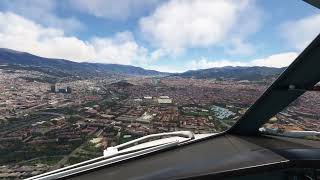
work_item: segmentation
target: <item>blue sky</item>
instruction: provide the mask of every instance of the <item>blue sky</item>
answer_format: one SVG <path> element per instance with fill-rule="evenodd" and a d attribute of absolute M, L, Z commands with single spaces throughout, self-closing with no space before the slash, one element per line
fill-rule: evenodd
<path fill-rule="evenodd" d="M 320 15 L 319 10 L 300 0 L 180 0 L 67 0 L 63 1 L 53 0 L 1 0 L 0 5 L 0 47 L 9 48 L 27 52 L 46 57 L 67 59 L 79 62 L 115 63 L 133 65 L 156 70 L 172 72 L 180 72 L 192 69 L 199 69 L 226 66 L 263 66 L 280 67 L 287 66 L 310 42 L 320 31 Z"/>

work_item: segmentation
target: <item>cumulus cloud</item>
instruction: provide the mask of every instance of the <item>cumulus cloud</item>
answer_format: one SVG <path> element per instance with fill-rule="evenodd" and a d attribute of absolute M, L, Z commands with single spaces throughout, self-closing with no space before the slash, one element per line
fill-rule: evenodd
<path fill-rule="evenodd" d="M 227 53 L 232 55 L 236 55 L 240 54 L 241 55 L 252 54 L 254 51 L 254 49 L 253 45 L 249 43 L 244 41 L 243 39 L 238 38 L 234 38 L 230 40 L 231 42 L 231 43 L 226 45 L 225 48 L 225 49 Z"/>
<path fill-rule="evenodd" d="M 138 17 L 143 14 L 155 8 L 156 6 L 160 1 L 161 0 L 106 0 L 69 0 L 72 6 L 81 11 L 87 13 L 91 14 L 98 17 L 115 20 L 126 20 L 130 18 L 133 18 Z"/>
<path fill-rule="evenodd" d="M 94 37 L 87 41 L 84 41 L 73 36 L 66 36 L 63 30 L 56 28 L 51 28 L 45 27 L 32 21 L 13 13 L 0 13 L 0 43 L 1 47 L 13 49 L 20 51 L 26 51 L 41 56 L 53 58 L 61 58 L 79 61 L 85 61 L 105 63 L 132 64 L 146 59 L 147 54 L 147 50 L 136 43 L 131 33 L 127 31 L 118 33 L 112 37 Z"/>
<path fill-rule="evenodd" d="M 253 66 L 259 66 L 276 67 L 285 67 L 290 65 L 295 59 L 298 55 L 298 53 L 294 52 L 285 52 L 287 53 L 282 53 L 276 54 L 263 58 L 259 59 L 255 59 L 247 63 L 250 65 L 250 64 Z"/>
<path fill-rule="evenodd" d="M 299 50 L 303 50 L 319 33 L 320 25 L 320 14 L 317 14 L 293 21 L 287 22 L 281 25 L 281 33 L 283 37 L 287 40 L 289 45 Z"/>
<path fill-rule="evenodd" d="M 12 12 L 19 15 L 37 22 L 48 27 L 60 28 L 65 30 L 66 31 L 72 32 L 78 30 L 84 29 L 84 25 L 77 19 L 74 17 L 64 17 L 62 18 L 55 15 L 55 11 L 57 7 L 56 2 L 57 1 L 51 0 L 34 0 L 31 2 L 28 0 L 4 0 L 0 3 L 2 3 L 2 11 Z"/>
<path fill-rule="evenodd" d="M 185 68 L 187 67 L 182 66 L 178 66 L 166 65 L 154 65 L 150 64 L 152 65 L 145 65 L 144 68 L 149 69 L 156 70 L 162 72 L 177 73 L 186 72 L 184 71 L 189 70 Z"/>
<path fill-rule="evenodd" d="M 152 69 L 164 72 L 178 73 L 183 72 L 190 70 L 206 69 L 211 68 L 217 67 L 234 66 L 258 66 L 275 67 L 279 68 L 281 67 L 285 67 L 291 64 L 295 59 L 298 55 L 298 53 L 294 52 L 283 52 L 285 53 L 280 53 L 271 55 L 263 58 L 248 60 L 250 61 L 242 61 L 225 59 L 215 60 L 210 59 L 203 57 L 199 59 L 190 61 L 185 63 L 185 64 L 173 66 L 167 65 L 146 65 L 145 68 Z"/>
<path fill-rule="evenodd" d="M 179 53 L 188 48 L 199 48 L 215 46 L 225 47 L 230 53 L 251 53 L 253 48 L 249 43 L 244 41 L 245 37 L 256 31 L 259 27 L 261 18 L 260 19 L 261 13 L 252 1 L 244 0 L 187 0 L 172 0 L 161 5 L 149 16 L 140 19 L 139 23 L 140 29 L 145 38 L 156 46 L 170 53 Z M 250 14 L 250 21 L 248 21 L 249 16 Z"/>
<path fill-rule="evenodd" d="M 185 68 L 187 69 L 185 70 L 193 69 L 191 70 L 201 69 L 205 69 L 214 67 L 235 66 L 259 66 L 276 67 L 280 68 L 281 67 L 285 67 L 291 64 L 293 61 L 298 55 L 296 52 L 284 52 L 286 53 L 282 53 L 271 55 L 267 57 L 258 59 L 254 59 L 246 62 L 233 60 L 209 60 L 206 58 L 202 58 L 199 60 L 194 60 L 189 63 Z"/>

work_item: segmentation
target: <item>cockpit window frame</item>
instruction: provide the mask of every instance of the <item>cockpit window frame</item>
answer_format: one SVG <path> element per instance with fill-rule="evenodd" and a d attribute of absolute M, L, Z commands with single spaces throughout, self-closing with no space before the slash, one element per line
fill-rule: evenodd
<path fill-rule="evenodd" d="M 259 128 L 264 124 L 272 117 L 288 106 L 289 104 L 305 93 L 308 89 L 312 89 L 320 80 L 320 71 L 316 68 L 320 67 L 320 32 L 318 35 L 309 45 L 272 84 L 261 96 L 231 128 L 226 131 L 232 134 L 247 135 L 251 135 L 259 133 Z"/>

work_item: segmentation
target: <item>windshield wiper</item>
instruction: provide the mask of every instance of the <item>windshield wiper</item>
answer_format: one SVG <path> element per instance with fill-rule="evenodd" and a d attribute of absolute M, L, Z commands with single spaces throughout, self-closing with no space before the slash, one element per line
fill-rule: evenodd
<path fill-rule="evenodd" d="M 27 180 L 54 179 L 65 177 L 74 174 L 86 171 L 93 169 L 113 163 L 127 159 L 150 153 L 157 151 L 166 149 L 172 147 L 178 146 L 191 140 L 195 139 L 194 134 L 190 131 L 176 131 L 178 132 L 173 132 L 154 134 L 148 135 L 116 146 L 107 148 L 103 153 L 103 156 L 86 161 L 52 171 L 32 177 Z M 145 141 L 156 138 L 160 138 L 162 137 L 166 137 L 168 138 L 161 139 L 145 142 Z M 145 143 L 139 144 L 141 142 Z M 131 145 L 135 146 L 129 147 Z"/>

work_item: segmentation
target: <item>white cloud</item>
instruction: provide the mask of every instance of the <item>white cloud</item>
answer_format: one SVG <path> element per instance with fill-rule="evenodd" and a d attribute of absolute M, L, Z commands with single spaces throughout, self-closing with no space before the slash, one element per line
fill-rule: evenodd
<path fill-rule="evenodd" d="M 164 65 L 146 65 L 144 66 L 143 67 L 143 68 L 150 69 L 162 72 L 176 73 L 180 73 L 186 71 L 185 67 L 181 66 Z"/>
<path fill-rule="evenodd" d="M 235 38 L 231 40 L 231 44 L 226 46 L 226 52 L 229 54 L 252 54 L 254 50 L 253 44 L 252 46 L 250 43 L 246 42 L 245 43 L 243 39 Z"/>
<path fill-rule="evenodd" d="M 245 37 L 256 31 L 260 25 L 261 13 L 255 5 L 253 1 L 243 0 L 176 0 L 172 0 L 163 4 L 156 9 L 153 14 L 147 17 L 141 18 L 139 22 L 141 32 L 149 42 L 153 43 L 155 46 L 172 53 L 179 53 L 188 48 L 199 48 L 215 46 L 225 47 L 230 53 L 251 53 L 253 47 L 244 41 Z M 250 17 L 250 21 L 248 21 L 249 15 Z"/>
<path fill-rule="evenodd" d="M 281 67 L 289 65 L 297 56 L 297 52 L 289 52 L 276 54 L 263 58 L 250 60 L 245 62 L 232 60 L 210 60 L 203 58 L 199 60 L 195 60 L 180 66 L 164 65 L 153 65 L 148 62 L 153 59 L 157 59 L 164 56 L 166 52 L 161 49 L 156 50 L 150 54 L 147 49 L 137 44 L 131 32 L 126 31 L 115 34 L 113 37 L 94 37 L 87 41 L 79 39 L 77 37 L 65 35 L 63 30 L 56 28 L 48 28 L 13 13 L 0 13 L 0 47 L 8 48 L 28 52 L 45 57 L 69 59 L 71 60 L 97 62 L 104 63 L 133 64 L 142 66 L 146 68 L 155 69 L 168 72 L 181 72 L 186 70 L 228 66 L 260 66 Z"/>
<path fill-rule="evenodd" d="M 99 17 L 116 20 L 125 20 L 131 18 L 137 17 L 151 10 L 156 7 L 156 5 L 161 1 L 159 0 L 69 0 L 72 6 L 81 11 Z"/>
<path fill-rule="evenodd" d="M 126 31 L 118 33 L 113 37 L 95 37 L 87 41 L 84 41 L 73 36 L 69 36 L 65 35 L 63 30 L 55 28 L 47 28 L 13 13 L 0 13 L 0 46 L 6 48 L 29 52 L 41 56 L 55 58 L 61 58 L 79 61 L 85 61 L 105 63 L 131 64 L 139 62 L 142 60 L 146 61 L 147 50 L 136 43 L 131 33 Z"/>
<path fill-rule="evenodd" d="M 211 61 L 205 58 L 201 58 L 200 60 L 194 60 L 189 63 L 185 68 L 185 70 L 190 70 L 190 69 L 194 70 L 199 69 L 205 69 L 214 67 L 235 66 L 257 66 L 278 67 L 284 67 L 290 65 L 295 59 L 298 55 L 296 52 L 284 52 L 286 53 L 282 53 L 271 55 L 267 57 L 259 59 L 254 59 L 249 61 L 243 62 L 244 61 L 224 60 L 211 60 Z"/>
<path fill-rule="evenodd" d="M 259 66 L 276 67 L 285 67 L 291 64 L 295 59 L 298 55 L 298 53 L 294 52 L 285 52 L 287 53 L 282 53 L 271 55 L 267 57 L 259 59 L 256 59 L 249 62 L 247 62 L 253 66 Z"/>
<path fill-rule="evenodd" d="M 208 60 L 208 59 L 204 57 L 197 60 L 193 60 L 188 62 L 188 63 L 181 65 L 172 66 L 170 65 L 145 65 L 144 68 L 158 70 L 158 71 L 176 73 L 184 72 L 190 70 L 206 69 L 211 68 L 217 67 L 234 66 L 258 66 L 275 67 L 279 68 L 281 67 L 285 67 L 291 64 L 295 59 L 298 55 L 298 53 L 294 52 L 285 52 L 283 53 L 275 54 L 265 57 L 266 58 L 255 59 L 248 61 L 241 61 L 224 59 L 218 60 Z"/>
<path fill-rule="evenodd" d="M 84 26 L 80 21 L 73 17 L 66 17 L 62 18 L 55 15 L 55 11 L 57 7 L 56 1 L 52 0 L 34 0 L 31 2 L 28 0 L 2 0 L 2 3 L 1 1 L 3 7 L 2 11 L 11 12 L 32 20 L 46 26 L 51 27 L 63 29 L 66 31 L 73 31 L 80 30 L 84 28 Z"/>
<path fill-rule="evenodd" d="M 205 58 L 201 58 L 201 59 L 192 61 L 187 65 L 186 70 L 206 69 L 209 68 L 217 67 L 232 66 L 247 66 L 247 64 L 243 62 L 238 61 L 224 60 L 209 60 Z"/>
<path fill-rule="evenodd" d="M 287 22 L 281 25 L 281 33 L 283 37 L 285 37 L 288 42 L 289 45 L 299 50 L 302 50 L 307 47 L 308 44 L 319 34 L 320 24 L 320 14 L 316 14 L 318 15 L 314 15 L 310 16 L 294 21 Z"/>

